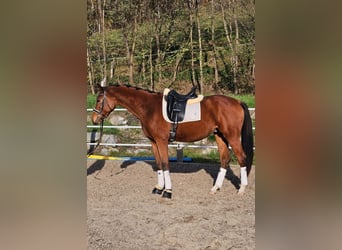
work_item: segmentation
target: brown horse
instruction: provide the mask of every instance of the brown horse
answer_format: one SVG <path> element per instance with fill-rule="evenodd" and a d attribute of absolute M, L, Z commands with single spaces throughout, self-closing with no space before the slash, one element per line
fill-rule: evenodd
<path fill-rule="evenodd" d="M 221 188 L 229 164 L 230 158 L 228 142 L 236 156 L 240 167 L 240 175 L 241 183 L 238 194 L 243 194 L 248 183 L 247 178 L 251 168 L 253 159 L 253 138 L 251 118 L 246 104 L 230 97 L 219 95 L 205 96 L 201 103 L 201 121 L 182 123 L 178 125 L 175 141 L 190 142 L 198 141 L 214 133 L 220 157 L 221 167 L 218 175 L 210 193 L 214 193 Z M 163 197 L 171 198 L 172 188 L 169 170 L 168 143 L 170 131 L 172 124 L 164 120 L 162 113 L 162 94 L 129 86 L 115 85 L 106 87 L 99 86 L 99 91 L 96 106 L 93 111 L 92 118 L 93 123 L 97 124 L 107 117 L 115 108 L 118 105 L 125 107 L 130 112 L 140 120 L 145 136 L 150 139 L 153 153 L 155 157 L 158 169 L 157 174 L 158 183 L 151 193 L 158 194 L 163 194 Z"/>

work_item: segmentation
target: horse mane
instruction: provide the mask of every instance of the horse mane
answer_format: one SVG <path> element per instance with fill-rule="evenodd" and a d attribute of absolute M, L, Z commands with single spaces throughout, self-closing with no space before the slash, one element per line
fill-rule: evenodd
<path fill-rule="evenodd" d="M 142 87 L 133 86 L 129 84 L 121 84 L 115 83 L 117 84 L 108 85 L 111 86 L 119 87 L 121 86 L 134 89 L 138 91 L 144 91 L 152 94 L 156 94 L 158 95 L 162 93 L 154 91 L 148 89 L 140 88 Z"/>

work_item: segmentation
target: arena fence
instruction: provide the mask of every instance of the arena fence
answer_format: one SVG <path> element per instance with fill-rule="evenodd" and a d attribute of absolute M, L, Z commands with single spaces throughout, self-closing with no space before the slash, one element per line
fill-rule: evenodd
<path fill-rule="evenodd" d="M 177 152 L 177 161 L 182 161 L 183 157 L 183 148 L 188 147 L 186 148 L 208 149 L 217 149 L 217 145 L 198 145 L 194 143 L 186 143 L 177 142 L 173 143 L 170 143 L 168 146 L 171 148 L 176 148 Z M 102 142 L 98 145 L 102 146 L 115 147 L 151 147 L 151 144 L 147 143 L 108 143 Z M 104 125 L 103 128 L 129 129 L 139 129 L 143 128 L 141 126 L 129 125 Z M 249 108 L 250 113 L 253 121 L 255 120 L 255 108 Z M 98 125 L 87 125 L 87 128 L 99 129 L 102 126 Z M 128 112 L 127 109 L 122 108 L 118 108 L 113 111 L 116 112 Z M 88 147 L 89 146 L 93 146 L 97 144 L 97 142 L 87 142 Z M 87 112 L 92 112 L 93 109 L 87 109 Z M 253 130 L 255 134 L 255 127 L 253 127 Z M 254 149 L 255 151 L 255 146 Z"/>

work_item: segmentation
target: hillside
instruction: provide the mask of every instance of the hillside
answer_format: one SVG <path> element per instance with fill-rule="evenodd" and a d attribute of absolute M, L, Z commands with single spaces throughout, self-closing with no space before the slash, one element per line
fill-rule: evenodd
<path fill-rule="evenodd" d="M 173 1 L 134 0 L 122 1 L 88 0 L 87 55 L 89 93 L 95 93 L 94 85 L 101 82 L 107 85 L 114 83 L 128 83 L 132 85 L 159 91 L 166 87 L 170 87 L 180 90 L 187 90 L 196 85 L 203 94 L 218 93 L 254 93 L 255 85 L 254 81 L 255 57 L 255 2 L 248 0 L 238 1 L 232 0 L 210 1 L 182 1 L 178 0 Z"/>

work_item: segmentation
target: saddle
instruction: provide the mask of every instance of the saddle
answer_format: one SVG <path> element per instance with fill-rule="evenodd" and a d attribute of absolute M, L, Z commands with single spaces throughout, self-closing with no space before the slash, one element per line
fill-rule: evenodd
<path fill-rule="evenodd" d="M 179 122 L 183 121 L 185 112 L 186 105 L 188 100 L 191 99 L 197 98 L 196 89 L 196 87 L 193 87 L 190 92 L 185 95 L 180 94 L 175 91 L 176 90 L 172 90 L 167 94 L 166 98 L 167 104 L 167 113 L 168 117 L 171 121 L 176 123 Z"/>
<path fill-rule="evenodd" d="M 198 97 L 196 93 L 196 87 L 193 87 L 190 91 L 190 92 L 184 95 L 178 93 L 174 90 L 169 91 L 167 95 L 165 97 L 167 104 L 166 109 L 169 120 L 173 122 L 172 128 L 171 128 L 170 132 L 169 141 L 172 142 L 175 140 L 176 132 L 178 125 L 178 123 L 183 121 L 187 104 L 190 99 L 194 99 Z"/>

